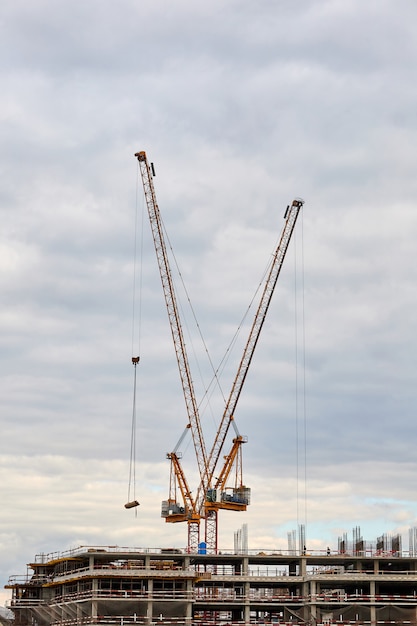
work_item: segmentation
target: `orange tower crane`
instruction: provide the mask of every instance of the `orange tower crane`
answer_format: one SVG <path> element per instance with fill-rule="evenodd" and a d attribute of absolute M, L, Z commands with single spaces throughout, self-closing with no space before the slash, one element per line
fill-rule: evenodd
<path fill-rule="evenodd" d="M 180 374 L 189 421 L 186 430 L 191 429 L 200 477 L 200 483 L 194 499 L 189 487 L 177 453 L 182 437 L 173 452 L 167 455 L 171 462 L 169 499 L 163 502 L 162 515 L 167 522 L 188 521 L 188 550 L 193 552 L 198 550 L 200 533 L 200 519 L 205 518 L 205 540 L 207 550 L 211 553 L 217 552 L 218 542 L 218 510 L 223 509 L 245 511 L 250 501 L 250 489 L 243 484 L 242 471 L 242 453 L 241 446 L 247 439 L 239 434 L 234 421 L 234 414 L 265 319 L 299 213 L 304 203 L 302 199 L 296 199 L 287 207 L 283 231 L 278 245 L 273 256 L 260 301 L 228 400 L 209 455 L 207 454 L 201 427 L 175 295 L 152 177 L 153 167 L 149 166 L 145 152 L 139 152 L 134 155 L 138 158 L 159 268 Z M 231 423 L 234 427 L 235 433 L 230 451 L 224 458 L 222 467 L 220 460 Z M 226 487 L 233 467 L 235 471 L 234 487 Z M 181 492 L 182 504 L 178 502 L 177 489 Z"/>

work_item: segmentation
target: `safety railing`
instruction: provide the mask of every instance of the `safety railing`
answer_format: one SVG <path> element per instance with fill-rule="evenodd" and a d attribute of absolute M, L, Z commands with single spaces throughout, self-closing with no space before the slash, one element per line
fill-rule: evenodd
<path fill-rule="evenodd" d="M 240 557 L 249 556 L 257 556 L 300 557 L 351 557 L 374 558 L 393 558 L 412 557 L 417 558 L 417 555 L 410 551 L 403 550 L 399 551 L 383 551 L 372 546 L 360 551 L 353 550 L 341 552 L 327 548 L 325 549 L 304 550 L 270 549 L 255 549 L 236 551 L 232 549 L 219 549 L 216 556 L 229 556 L 231 555 Z M 194 554 L 184 549 L 178 548 L 149 548 L 126 546 L 115 546 L 81 546 L 64 551 L 58 551 L 46 553 L 40 553 L 35 556 L 34 563 L 39 564 L 47 563 L 52 561 L 81 555 L 87 553 L 100 553 L 149 554 Z"/>

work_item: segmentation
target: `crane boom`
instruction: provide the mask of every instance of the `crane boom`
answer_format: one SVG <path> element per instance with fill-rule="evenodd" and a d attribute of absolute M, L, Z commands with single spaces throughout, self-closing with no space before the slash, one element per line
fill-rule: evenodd
<path fill-rule="evenodd" d="M 265 282 L 264 288 L 242 357 L 212 447 L 208 457 L 207 484 L 201 484 L 196 498 L 196 508 L 202 507 L 208 491 L 212 484 L 214 474 L 222 451 L 229 428 L 234 418 L 234 414 L 249 368 L 268 310 L 272 297 L 299 213 L 305 201 L 297 198 L 287 208 L 285 215 L 285 223 L 281 237 L 272 259 L 271 266 Z M 231 453 L 226 456 L 225 468 L 221 471 L 216 483 L 215 488 L 222 484 L 222 477 L 230 466 L 230 459 L 238 454 L 236 448 L 246 440 L 239 436 L 233 440 Z"/>
<path fill-rule="evenodd" d="M 207 455 L 190 371 L 185 343 L 175 293 L 163 232 L 161 219 L 154 188 L 151 170 L 145 152 L 141 151 L 135 154 L 138 159 L 153 238 L 170 326 L 186 405 L 187 413 L 197 460 L 200 476 L 205 477 L 207 470 Z M 175 460 L 175 466 L 178 467 L 178 456 L 167 455 L 171 460 Z"/>

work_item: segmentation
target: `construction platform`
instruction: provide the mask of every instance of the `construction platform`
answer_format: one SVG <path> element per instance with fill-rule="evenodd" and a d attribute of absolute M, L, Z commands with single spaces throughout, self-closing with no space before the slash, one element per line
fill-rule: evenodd
<path fill-rule="evenodd" d="M 106 547 L 81 547 L 67 552 L 37 555 L 26 576 L 11 576 L 6 587 L 13 591 L 8 606 L 15 614 L 15 626 L 69 626 L 87 624 L 100 624 L 126 626 L 132 624 L 170 624 L 203 626 L 208 625 L 281 623 L 289 625 L 302 624 L 415 624 L 417 620 L 417 556 L 405 556 L 393 553 L 353 554 L 325 552 L 313 554 L 270 553 L 266 552 L 250 553 L 189 554 L 178 550 L 147 550 L 110 546 Z"/>

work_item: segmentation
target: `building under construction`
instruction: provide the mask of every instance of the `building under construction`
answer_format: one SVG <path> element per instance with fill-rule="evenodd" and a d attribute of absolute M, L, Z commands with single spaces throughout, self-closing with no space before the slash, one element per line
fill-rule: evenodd
<path fill-rule="evenodd" d="M 114 547 L 82 547 L 68 552 L 37 555 L 26 576 L 10 578 L 7 588 L 12 590 L 12 598 L 9 604 L 15 615 L 15 626 L 67 626 L 87 624 L 148 624 L 209 625 L 278 623 L 287 625 L 304 624 L 415 624 L 417 620 L 417 554 L 403 553 L 395 540 L 388 546 L 381 540 L 370 549 L 361 541 L 350 547 L 341 539 L 338 549 L 312 553 L 297 551 L 254 552 L 247 550 L 212 555 L 176 550 L 149 550 Z"/>
<path fill-rule="evenodd" d="M 294 533 L 286 550 L 248 550 L 246 543 L 230 551 L 218 550 L 218 515 L 220 510 L 245 511 L 250 502 L 250 488 L 243 482 L 241 449 L 246 440 L 237 430 L 235 419 L 236 408 L 294 228 L 304 202 L 297 198 L 286 208 L 281 239 L 271 261 L 258 307 L 241 360 L 212 445 L 208 448 L 203 434 L 186 351 L 153 182 L 155 171 L 144 152 L 138 152 L 138 159 L 187 412 L 186 430 L 191 432 L 200 482 L 197 488 L 191 489 L 181 464 L 177 446 L 167 455 L 171 462 L 169 497 L 162 503 L 162 516 L 167 523 L 186 522 L 188 530 L 187 549 L 148 549 L 109 547 L 81 547 L 67 552 L 37 555 L 25 576 L 12 576 L 6 587 L 13 592 L 9 605 L 15 615 L 15 626 L 66 626 L 96 624 L 126 626 L 130 624 L 172 624 L 196 626 L 279 623 L 288 625 L 305 624 L 417 624 L 417 534 L 412 531 L 408 552 L 403 551 L 398 537 L 388 541 L 384 536 L 370 547 L 365 545 L 357 528 L 352 543 L 341 537 L 337 550 L 327 549 L 318 553 L 306 550 L 304 534 L 296 545 Z M 225 444 L 229 430 L 234 433 L 230 448 Z M 135 508 L 139 503 L 130 499 L 125 508 Z M 136 367 L 140 357 L 132 357 L 136 379 Z"/>

